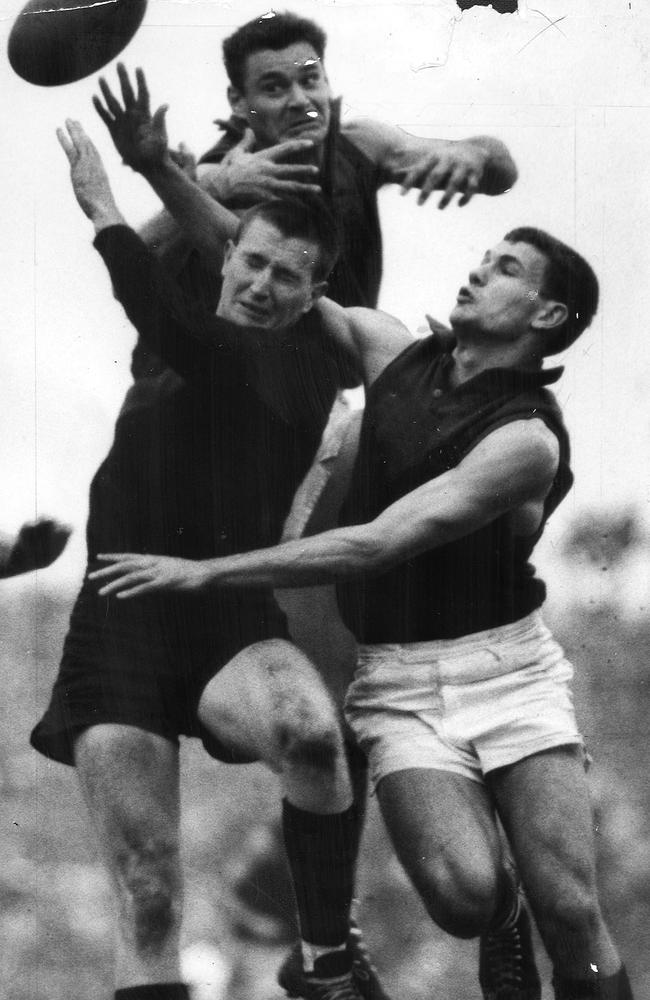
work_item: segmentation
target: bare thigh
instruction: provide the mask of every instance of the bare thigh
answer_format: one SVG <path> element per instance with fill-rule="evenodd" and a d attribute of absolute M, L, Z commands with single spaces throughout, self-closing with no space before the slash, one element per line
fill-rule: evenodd
<path fill-rule="evenodd" d="M 499 835 L 490 796 L 482 785 L 461 775 L 440 770 L 413 768 L 389 774 L 380 781 L 377 792 L 383 816 L 398 856 L 436 923 L 456 936 L 471 937 L 482 932 L 494 915 L 504 883 Z"/>

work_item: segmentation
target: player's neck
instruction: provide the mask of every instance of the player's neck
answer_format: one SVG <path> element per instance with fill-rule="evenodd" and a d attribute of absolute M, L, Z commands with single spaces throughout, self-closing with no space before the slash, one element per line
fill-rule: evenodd
<path fill-rule="evenodd" d="M 535 371 L 541 369 L 541 358 L 531 352 L 530 345 L 521 341 L 505 343 L 493 343 L 477 342 L 473 339 L 460 336 L 452 353 L 454 361 L 454 368 L 452 372 L 452 380 L 454 384 L 459 385 L 485 370 L 495 368 L 514 368 Z"/>

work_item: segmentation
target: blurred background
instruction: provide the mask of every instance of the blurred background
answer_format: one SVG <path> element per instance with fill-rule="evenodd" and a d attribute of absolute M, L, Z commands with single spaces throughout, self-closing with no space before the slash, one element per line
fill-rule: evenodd
<path fill-rule="evenodd" d="M 650 780 L 648 654 L 650 650 L 650 475 L 648 471 L 650 355 L 648 348 L 650 196 L 646 179 L 650 155 L 649 18 L 634 0 L 546 0 L 539 9 L 520 2 L 518 14 L 506 15 L 482 6 L 461 13 L 452 0 L 421 4 L 293 0 L 288 8 L 316 18 L 329 33 L 327 65 L 334 92 L 344 96 L 344 115 L 379 117 L 419 134 L 455 138 L 488 132 L 507 142 L 520 168 L 520 182 L 508 195 L 438 212 L 433 201 L 422 209 L 390 188 L 381 194 L 386 260 L 381 306 L 423 333 L 425 311 L 445 321 L 458 288 L 484 251 L 516 224 L 537 224 L 572 244 L 590 260 L 602 281 L 602 306 L 594 325 L 566 355 L 567 370 L 557 389 L 574 445 L 575 488 L 550 523 L 538 551 L 538 566 L 549 581 L 548 619 L 576 665 L 576 704 L 594 762 L 591 772 L 605 908 L 639 998 L 650 995 Z M 65 554 L 49 570 L 0 584 L 0 676 L 2 699 L 0 870 L 0 996 L 9 1000 L 101 1000 L 111 995 L 111 905 L 72 771 L 38 757 L 28 746 L 28 733 L 47 703 L 84 558 L 83 528 L 89 480 L 110 445 L 114 420 L 129 382 L 128 366 L 134 335 L 110 292 L 102 264 L 91 246 L 92 230 L 75 205 L 54 130 L 68 116 L 80 119 L 100 147 L 126 218 L 138 226 L 159 208 L 144 182 L 121 165 L 90 103 L 96 80 L 50 89 L 31 87 L 12 74 L 5 57 L 6 37 L 21 4 L 0 0 L 0 84 L 8 118 L 2 150 L 1 342 L 4 382 L 0 400 L 0 530 L 11 531 L 36 514 L 55 514 L 76 529 Z M 184 746 L 184 847 L 188 881 L 184 960 L 198 1000 L 272 1000 L 275 968 L 292 932 L 283 872 L 270 864 L 256 869 L 250 859 L 275 855 L 268 819 L 278 812 L 277 788 L 262 769 L 219 767 L 190 742 Z M 264 9 L 247 2 L 151 0 L 143 26 L 123 56 L 128 67 L 145 67 L 154 104 L 170 102 L 170 137 L 200 153 L 216 139 L 214 119 L 227 113 L 220 43 L 236 26 Z M 391 854 L 372 803 L 358 887 L 360 917 L 387 986 L 398 997 L 478 1000 L 476 945 L 453 941 L 434 930 Z"/>

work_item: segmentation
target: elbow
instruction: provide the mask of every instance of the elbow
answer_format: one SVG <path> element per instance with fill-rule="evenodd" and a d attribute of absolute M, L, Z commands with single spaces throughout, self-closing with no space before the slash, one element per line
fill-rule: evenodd
<path fill-rule="evenodd" d="M 365 574 L 374 574 L 387 570 L 398 560 L 395 556 L 390 538 L 377 531 L 374 524 L 368 524 L 358 531 L 354 540 L 352 562 L 353 572 L 361 572 Z"/>
<path fill-rule="evenodd" d="M 355 540 L 356 555 L 361 571 L 367 574 L 378 574 L 386 572 L 413 555 L 413 540 L 407 532 L 406 536 L 398 527 L 378 521 L 365 525 L 363 533 Z"/>

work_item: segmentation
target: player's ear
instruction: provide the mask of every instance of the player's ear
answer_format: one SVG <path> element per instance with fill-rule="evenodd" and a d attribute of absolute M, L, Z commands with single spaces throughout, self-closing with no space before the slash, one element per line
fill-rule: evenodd
<path fill-rule="evenodd" d="M 532 322 L 533 328 L 540 331 L 556 329 L 564 324 L 568 316 L 568 308 L 565 304 L 555 300 L 542 300 L 539 310 Z"/>
<path fill-rule="evenodd" d="M 242 118 L 247 118 L 248 108 L 247 103 L 242 92 L 230 84 L 227 91 L 227 95 L 230 106 L 234 114 Z"/>
<path fill-rule="evenodd" d="M 313 307 L 319 298 L 320 298 L 326 294 L 328 287 L 327 281 L 322 281 L 312 284 L 311 289 L 309 308 Z"/>
<path fill-rule="evenodd" d="M 221 273 L 223 277 L 225 269 L 228 264 L 233 253 L 235 248 L 235 244 L 232 239 L 228 239 L 224 247 L 222 267 L 221 268 Z"/>

